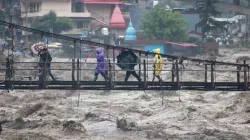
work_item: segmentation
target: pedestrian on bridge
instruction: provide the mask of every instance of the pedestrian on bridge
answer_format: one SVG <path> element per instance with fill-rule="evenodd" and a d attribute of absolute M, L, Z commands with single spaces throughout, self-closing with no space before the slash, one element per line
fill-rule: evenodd
<path fill-rule="evenodd" d="M 130 50 L 123 50 L 117 57 L 117 64 L 121 69 L 126 70 L 126 74 L 125 81 L 126 83 L 131 74 L 139 81 L 141 81 L 141 79 L 137 74 L 134 69 L 135 65 L 136 66 L 138 62 L 138 57 Z"/>
<path fill-rule="evenodd" d="M 45 80 L 47 76 L 47 74 L 51 77 L 54 82 L 55 80 L 55 79 L 51 72 L 50 65 L 50 64 L 52 60 L 52 58 L 49 52 L 48 53 L 48 49 L 45 45 L 44 47 L 41 51 L 40 50 L 38 54 L 40 57 L 38 66 L 40 67 L 39 74 L 39 86 L 40 88 L 44 88 L 45 82 Z"/>
<path fill-rule="evenodd" d="M 49 52 L 47 47 L 46 46 L 40 51 L 39 52 L 40 59 L 39 62 L 40 69 L 41 67 L 43 71 L 42 73 L 44 73 L 41 75 L 46 74 L 43 72 L 47 71 L 49 75 L 52 79 L 53 81 L 57 81 L 56 80 L 52 74 L 51 71 L 51 67 L 50 69 L 51 65 L 50 66 L 52 59 L 52 58 Z"/>
<path fill-rule="evenodd" d="M 95 82 L 98 78 L 99 73 L 100 74 L 104 77 L 105 81 L 108 81 L 109 80 L 106 74 L 107 68 L 106 70 L 106 65 L 103 53 L 101 52 L 103 51 L 102 48 L 98 48 L 97 50 L 96 48 L 96 53 L 97 65 L 95 71 L 95 75 L 94 80 Z"/>
<path fill-rule="evenodd" d="M 160 76 L 160 74 L 162 70 L 163 65 L 162 64 L 162 58 L 160 54 L 160 48 L 156 48 L 158 49 L 154 49 L 153 52 L 155 53 L 154 60 L 153 69 L 154 67 L 153 76 L 153 80 L 151 81 L 154 81 L 155 77 L 158 78 L 158 79 L 161 83 L 162 80 Z"/>

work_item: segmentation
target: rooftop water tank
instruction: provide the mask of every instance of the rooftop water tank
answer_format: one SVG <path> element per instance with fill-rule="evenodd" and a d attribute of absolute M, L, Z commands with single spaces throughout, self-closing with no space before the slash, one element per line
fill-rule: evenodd
<path fill-rule="evenodd" d="M 108 28 L 102 28 L 101 30 L 101 34 L 107 36 L 109 35 L 109 31 Z"/>

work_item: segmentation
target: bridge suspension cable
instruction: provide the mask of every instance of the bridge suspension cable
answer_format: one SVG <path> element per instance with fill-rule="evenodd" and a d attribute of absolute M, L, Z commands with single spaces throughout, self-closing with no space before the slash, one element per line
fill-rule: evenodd
<path fill-rule="evenodd" d="M 126 47 L 118 46 L 107 44 L 85 40 L 80 39 L 62 35 L 58 34 L 56 34 L 35 29 L 26 27 L 3 21 L 0 20 L 0 25 L 8 26 L 25 31 L 26 31 L 42 35 L 43 36 L 53 37 L 55 38 L 62 39 L 70 41 L 77 42 L 85 44 L 93 45 L 98 46 L 104 48 L 119 50 L 124 50 L 129 49 L 136 53 L 140 53 L 146 55 L 154 55 L 155 53 L 147 51 L 140 50 Z M 244 66 L 243 64 L 231 63 L 227 62 L 217 61 L 206 60 L 194 58 L 187 57 L 183 57 L 182 56 L 183 60 L 187 60 L 195 62 L 203 63 L 207 63 L 211 64 L 212 63 L 216 65 L 223 65 L 240 66 Z M 180 58 L 181 57 L 167 54 L 159 54 L 163 57 L 169 58 L 175 60 Z"/>

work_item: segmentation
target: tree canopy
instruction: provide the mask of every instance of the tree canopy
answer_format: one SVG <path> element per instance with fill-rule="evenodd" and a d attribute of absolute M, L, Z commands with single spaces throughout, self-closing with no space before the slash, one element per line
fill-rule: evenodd
<path fill-rule="evenodd" d="M 185 28 L 185 24 L 183 16 L 179 13 L 170 11 L 166 11 L 163 6 L 157 5 L 154 8 L 143 17 L 141 25 L 141 29 L 143 30 L 143 34 L 149 39 L 158 39 L 172 41 L 183 41 L 187 39 L 187 31 Z"/>
<path fill-rule="evenodd" d="M 49 13 L 43 16 L 36 19 L 32 22 L 31 27 L 37 29 L 42 30 L 48 32 L 52 32 L 58 34 L 62 33 L 61 32 L 70 30 L 74 27 L 73 26 L 72 20 L 71 20 L 67 18 L 61 17 L 57 17 L 56 13 L 54 11 L 50 11 Z"/>
<path fill-rule="evenodd" d="M 216 17 L 217 17 L 221 15 L 221 12 L 217 11 L 215 6 L 214 4 L 219 1 L 217 0 L 198 0 L 196 4 L 196 7 L 198 11 L 200 14 L 200 20 L 196 25 L 196 31 L 199 26 L 201 28 L 202 36 L 203 40 L 205 38 L 205 34 L 211 31 L 218 29 L 222 29 L 226 30 L 225 24 L 226 26 L 227 22 L 217 21 L 213 18 Z"/>

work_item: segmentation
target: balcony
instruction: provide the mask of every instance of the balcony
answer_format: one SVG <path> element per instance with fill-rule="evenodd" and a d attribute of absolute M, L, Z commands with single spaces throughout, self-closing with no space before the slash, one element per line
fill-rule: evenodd
<path fill-rule="evenodd" d="M 82 18 L 91 17 L 91 14 L 88 12 L 79 13 L 67 12 L 68 11 L 61 12 L 63 11 L 57 12 L 55 9 L 55 13 L 56 12 L 58 17 L 62 17 L 77 18 Z M 29 13 L 27 13 L 27 17 L 39 17 L 44 15 L 50 12 L 50 10 L 43 10 L 39 12 Z M 25 18 L 26 17 L 26 13 L 24 12 L 21 13 L 22 18 Z"/>

